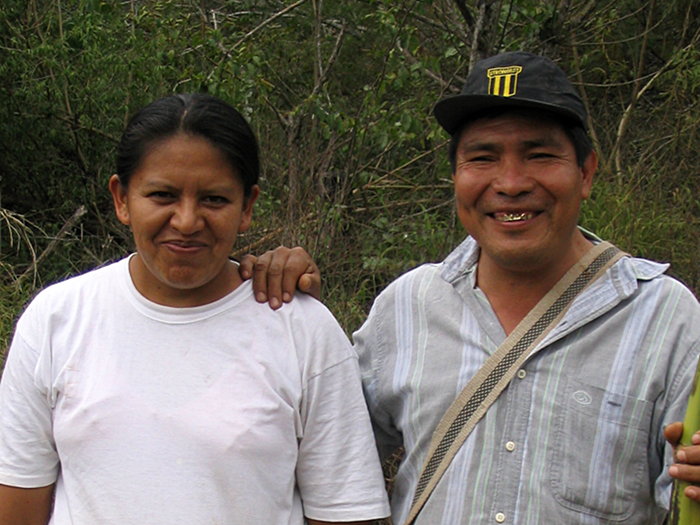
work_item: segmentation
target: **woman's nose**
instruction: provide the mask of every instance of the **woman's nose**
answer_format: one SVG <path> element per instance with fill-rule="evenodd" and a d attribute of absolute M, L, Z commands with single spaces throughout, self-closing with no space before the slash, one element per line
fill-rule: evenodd
<path fill-rule="evenodd" d="M 170 221 L 173 228 L 183 234 L 188 235 L 195 233 L 201 229 L 203 225 L 203 220 L 197 203 L 190 200 L 186 200 L 177 204 Z"/>

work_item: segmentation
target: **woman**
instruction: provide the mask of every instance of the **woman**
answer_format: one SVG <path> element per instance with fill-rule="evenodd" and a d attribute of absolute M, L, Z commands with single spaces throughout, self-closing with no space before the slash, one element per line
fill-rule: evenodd
<path fill-rule="evenodd" d="M 243 524 L 290 524 L 354 522 L 387 516 L 388 509 L 366 409 L 362 396 L 356 359 L 340 327 L 321 304 L 305 297 L 275 312 L 255 302 L 250 284 L 241 282 L 236 264 L 228 259 L 237 235 L 249 227 L 258 190 L 258 146 L 249 125 L 235 109 L 214 97 L 198 94 L 166 97 L 142 109 L 129 123 L 118 148 L 117 173 L 108 181 L 117 216 L 132 232 L 137 252 L 120 261 L 47 288 L 28 306 L 18 323 L 0 388 L 0 524 Z"/>

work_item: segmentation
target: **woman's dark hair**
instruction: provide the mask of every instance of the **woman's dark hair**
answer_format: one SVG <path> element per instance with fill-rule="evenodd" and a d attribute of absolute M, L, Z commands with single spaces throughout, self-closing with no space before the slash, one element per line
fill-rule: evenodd
<path fill-rule="evenodd" d="M 582 168 L 586 159 L 593 149 L 591 140 L 587 132 L 581 124 L 575 121 L 563 118 L 556 114 L 545 111 L 541 111 L 537 116 L 542 119 L 549 119 L 558 123 L 572 143 L 575 151 L 577 164 Z M 456 168 L 456 157 L 457 149 L 463 130 L 472 122 L 480 118 L 491 118 L 499 116 L 503 114 L 512 112 L 523 111 L 518 109 L 508 108 L 502 108 L 498 110 L 489 110 L 471 117 L 467 121 L 463 122 L 451 138 L 448 154 L 453 174 Z M 526 112 L 532 112 L 533 110 L 527 108 Z"/>
<path fill-rule="evenodd" d="M 257 141 L 248 123 L 238 111 L 224 101 L 207 94 L 196 93 L 173 95 L 156 100 L 143 108 L 132 117 L 122 135 L 117 151 L 116 172 L 122 185 L 128 186 L 130 178 L 137 169 L 148 150 L 154 143 L 182 133 L 204 138 L 224 154 L 241 178 L 244 186 L 244 195 L 249 196 L 252 186 L 257 184 L 259 175 L 259 158 Z"/>

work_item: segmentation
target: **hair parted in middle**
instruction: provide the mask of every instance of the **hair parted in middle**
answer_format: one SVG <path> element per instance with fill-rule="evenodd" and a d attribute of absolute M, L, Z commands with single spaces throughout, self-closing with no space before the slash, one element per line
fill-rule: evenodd
<path fill-rule="evenodd" d="M 223 153 L 243 182 L 245 195 L 249 196 L 252 188 L 258 181 L 260 168 L 258 144 L 252 129 L 244 117 L 231 105 L 212 95 L 201 93 L 171 95 L 157 100 L 144 107 L 131 117 L 123 133 L 117 149 L 116 172 L 122 185 L 127 187 L 131 177 L 138 168 L 149 148 L 158 142 L 182 133 L 204 138 Z"/>

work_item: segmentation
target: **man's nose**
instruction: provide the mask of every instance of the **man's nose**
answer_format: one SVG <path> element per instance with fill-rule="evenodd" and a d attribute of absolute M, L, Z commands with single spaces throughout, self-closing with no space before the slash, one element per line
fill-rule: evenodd
<path fill-rule="evenodd" d="M 530 175 L 529 171 L 524 162 L 518 159 L 511 159 L 504 159 L 496 176 L 492 184 L 493 189 L 500 194 L 513 197 L 530 192 L 535 188 L 535 181 Z"/>

